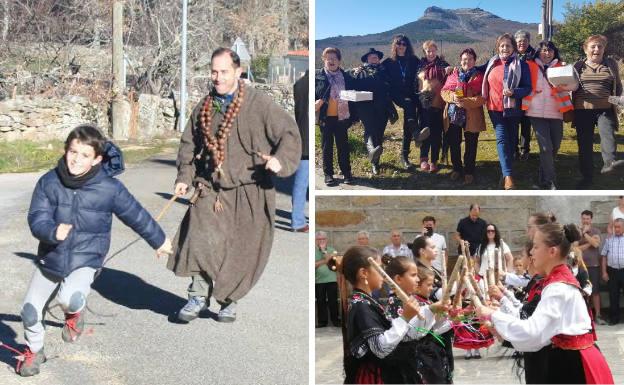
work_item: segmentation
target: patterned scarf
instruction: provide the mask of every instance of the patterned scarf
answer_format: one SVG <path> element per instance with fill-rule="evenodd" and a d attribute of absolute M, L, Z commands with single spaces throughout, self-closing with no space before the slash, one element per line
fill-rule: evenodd
<path fill-rule="evenodd" d="M 507 67 L 506 76 L 503 80 L 503 90 L 510 89 L 512 90 L 518 87 L 521 77 L 521 62 L 517 54 L 515 52 L 505 60 L 503 64 Z M 489 60 L 484 76 L 484 80 L 482 84 L 482 96 L 487 99 L 489 95 L 489 89 L 487 80 L 489 73 L 497 62 L 502 60 L 498 54 L 493 57 Z M 517 108 L 516 105 L 515 98 L 506 96 L 503 96 L 503 105 L 504 109 Z"/>
<path fill-rule="evenodd" d="M 334 72 L 324 69 L 330 84 L 330 98 L 335 99 L 338 104 L 338 120 L 344 120 L 350 117 L 348 105 L 348 102 L 340 99 L 340 91 L 345 90 L 345 82 L 343 74 L 340 69 Z"/>
<path fill-rule="evenodd" d="M 477 70 L 476 67 L 474 67 L 470 69 L 466 71 L 465 71 L 461 68 L 459 69 L 458 76 L 458 86 L 461 86 L 464 93 L 464 96 L 468 96 L 468 83 L 472 77 L 476 74 Z M 474 94 L 478 94 L 478 90 L 479 89 L 475 90 Z"/>
<path fill-rule="evenodd" d="M 422 71 L 424 71 L 424 79 L 427 80 L 437 79 L 441 82 L 444 82 L 445 76 L 445 71 L 440 62 L 440 58 L 436 57 L 432 62 L 428 62 L 426 58 L 423 59 L 422 62 L 426 63 Z"/>

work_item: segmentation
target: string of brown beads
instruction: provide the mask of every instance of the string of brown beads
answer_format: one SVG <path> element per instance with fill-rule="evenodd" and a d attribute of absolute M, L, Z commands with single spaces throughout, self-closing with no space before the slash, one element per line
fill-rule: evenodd
<path fill-rule="evenodd" d="M 214 167 L 220 174 L 222 165 L 225 159 L 226 145 L 232 126 L 234 120 L 238 114 L 244 98 L 244 82 L 239 79 L 238 86 L 238 92 L 233 101 L 229 104 L 221 122 L 215 135 L 212 134 L 212 120 L 213 98 L 210 94 L 205 100 L 202 109 L 199 115 L 199 125 L 203 134 L 204 144 L 210 155 Z"/>

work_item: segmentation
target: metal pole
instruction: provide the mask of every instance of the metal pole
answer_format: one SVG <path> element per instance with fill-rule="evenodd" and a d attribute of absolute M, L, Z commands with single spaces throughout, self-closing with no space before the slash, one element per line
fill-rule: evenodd
<path fill-rule="evenodd" d="M 181 44 L 181 67 L 180 90 L 180 100 L 179 131 L 183 133 L 186 121 L 186 95 L 186 82 L 187 36 L 187 0 L 182 0 L 182 21 Z"/>
<path fill-rule="evenodd" d="M 552 40 L 553 30 L 553 0 L 548 0 L 548 21 L 547 40 L 550 41 Z"/>

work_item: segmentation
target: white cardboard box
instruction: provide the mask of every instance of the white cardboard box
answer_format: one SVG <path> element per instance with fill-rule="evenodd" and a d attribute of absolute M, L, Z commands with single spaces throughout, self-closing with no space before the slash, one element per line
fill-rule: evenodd
<path fill-rule="evenodd" d="M 567 85 L 566 89 L 571 91 L 578 87 L 579 83 L 577 76 L 572 65 L 566 65 L 566 66 L 547 68 L 547 74 L 548 80 L 555 86 Z"/>
<path fill-rule="evenodd" d="M 340 93 L 340 99 L 343 100 L 355 102 L 364 101 L 373 101 L 373 93 L 368 91 L 341 90 Z"/>

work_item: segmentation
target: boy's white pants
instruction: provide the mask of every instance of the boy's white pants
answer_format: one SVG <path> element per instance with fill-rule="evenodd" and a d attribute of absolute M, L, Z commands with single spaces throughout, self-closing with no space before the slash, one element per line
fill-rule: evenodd
<path fill-rule="evenodd" d="M 43 346 L 45 331 L 43 323 L 43 313 L 48 303 L 52 300 L 51 296 L 57 288 L 56 299 L 62 307 L 65 313 L 76 313 L 82 311 L 86 304 L 86 299 L 90 291 L 96 270 L 88 266 L 74 271 L 63 280 L 49 275 L 36 268 L 31 280 L 22 308 L 21 314 L 26 342 L 32 352 L 38 352 Z"/>

